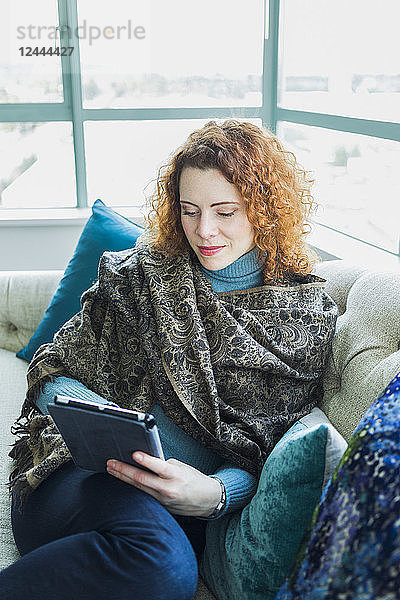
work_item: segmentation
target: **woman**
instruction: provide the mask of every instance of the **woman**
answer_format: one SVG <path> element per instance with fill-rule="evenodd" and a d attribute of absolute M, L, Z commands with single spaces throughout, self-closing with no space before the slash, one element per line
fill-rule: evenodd
<path fill-rule="evenodd" d="M 160 170 L 146 229 L 133 250 L 104 254 L 100 262 L 98 280 L 82 297 L 82 311 L 63 326 L 52 342 L 39 348 L 28 370 L 28 392 L 15 433 L 23 433 L 11 452 L 16 464 L 11 476 L 13 532 L 23 558 L 0 573 L 0 589 L 7 589 L 3 599 L 34 598 L 192 599 L 197 583 L 197 557 L 202 553 L 204 526 L 225 513 L 242 508 L 256 491 L 257 479 L 270 450 L 286 430 L 317 403 L 320 392 L 320 380 L 335 327 L 336 307 L 323 290 L 323 280 L 311 274 L 313 260 L 303 240 L 313 202 L 305 172 L 298 167 L 293 155 L 284 151 L 274 135 L 251 124 L 229 120 L 220 125 L 212 121 L 190 135 L 165 168 Z M 45 407 L 56 393 L 65 393 L 155 414 L 167 461 L 134 452 L 133 458 L 153 473 L 110 459 L 106 473 L 92 473 L 76 468 Z"/>

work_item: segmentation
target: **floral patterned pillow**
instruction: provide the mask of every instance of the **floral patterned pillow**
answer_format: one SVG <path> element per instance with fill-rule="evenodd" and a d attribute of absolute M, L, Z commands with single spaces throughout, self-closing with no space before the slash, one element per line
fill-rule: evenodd
<path fill-rule="evenodd" d="M 400 598 L 400 372 L 367 411 L 354 432 L 347 450 L 330 482 L 324 490 L 321 500 L 313 515 L 310 537 L 303 545 L 291 575 L 276 595 L 275 600 L 395 600 Z"/>

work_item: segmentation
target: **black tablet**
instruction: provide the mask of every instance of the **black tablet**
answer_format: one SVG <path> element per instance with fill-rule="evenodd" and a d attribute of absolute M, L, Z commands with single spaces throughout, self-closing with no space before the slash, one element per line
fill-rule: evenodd
<path fill-rule="evenodd" d="M 133 460 L 132 453 L 139 450 L 156 457 L 164 459 L 156 422 L 154 416 L 150 414 L 128 410 L 106 404 L 100 404 L 62 395 L 56 395 L 53 403 L 48 403 L 48 409 L 69 450 L 76 465 L 84 469 L 99 472 L 105 472 L 107 460 L 114 458 L 141 468 L 145 468 Z"/>

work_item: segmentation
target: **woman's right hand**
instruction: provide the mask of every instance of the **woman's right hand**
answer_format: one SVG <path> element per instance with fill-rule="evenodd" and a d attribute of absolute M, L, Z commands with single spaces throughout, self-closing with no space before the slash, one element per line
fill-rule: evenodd
<path fill-rule="evenodd" d="M 129 464 L 112 459 L 107 462 L 107 469 L 108 473 L 148 493 L 155 498 L 173 514 L 181 515 L 207 517 L 211 515 L 221 499 L 221 487 L 217 480 L 202 473 L 193 467 L 176 459 L 163 460 L 141 452 L 135 452 L 132 459 L 152 471 L 151 473 Z"/>

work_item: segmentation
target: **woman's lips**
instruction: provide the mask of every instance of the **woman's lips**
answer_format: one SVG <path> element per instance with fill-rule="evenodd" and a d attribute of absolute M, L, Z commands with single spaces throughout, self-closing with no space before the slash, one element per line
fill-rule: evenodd
<path fill-rule="evenodd" d="M 220 251 L 225 246 L 219 246 L 217 247 L 198 247 L 202 255 L 209 256 L 213 255 Z"/>

